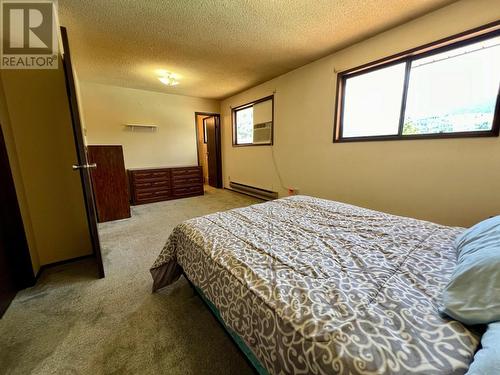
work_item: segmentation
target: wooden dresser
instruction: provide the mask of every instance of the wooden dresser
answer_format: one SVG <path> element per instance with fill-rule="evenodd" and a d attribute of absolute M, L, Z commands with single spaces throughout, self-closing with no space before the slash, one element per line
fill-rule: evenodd
<path fill-rule="evenodd" d="M 159 168 L 137 169 L 129 169 L 128 171 L 132 204 L 136 205 L 141 204 L 193 196 L 204 195 L 202 167 L 195 166 L 193 167 Z"/>

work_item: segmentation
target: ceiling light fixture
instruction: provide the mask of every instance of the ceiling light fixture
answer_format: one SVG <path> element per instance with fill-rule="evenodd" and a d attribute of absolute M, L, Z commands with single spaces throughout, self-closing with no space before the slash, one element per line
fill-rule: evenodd
<path fill-rule="evenodd" d="M 164 84 L 168 86 L 174 86 L 179 84 L 179 82 L 176 78 L 175 74 L 174 74 L 170 72 L 163 72 L 159 74 L 158 79 Z"/>

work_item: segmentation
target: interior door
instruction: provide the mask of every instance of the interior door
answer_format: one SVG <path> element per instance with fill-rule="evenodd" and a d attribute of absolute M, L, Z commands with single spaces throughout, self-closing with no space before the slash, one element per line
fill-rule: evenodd
<path fill-rule="evenodd" d="M 221 156 L 221 141 L 220 122 L 220 118 L 218 115 L 205 119 L 207 132 L 207 151 L 208 165 L 209 185 L 218 188 L 222 188 L 222 179 Z"/>
<path fill-rule="evenodd" d="M 61 36 L 63 47 L 63 63 L 66 80 L 66 84 L 70 107 L 74 137 L 77 152 L 78 164 L 73 166 L 74 171 L 79 171 L 81 178 L 89 228 L 93 250 L 97 263 L 100 278 L 105 276 L 97 225 L 97 220 L 91 182 L 89 171 L 90 168 L 95 168 L 96 164 L 89 164 L 85 148 L 81 123 L 81 119 L 79 111 L 74 77 L 71 59 L 70 50 L 66 28 L 61 27 Z"/>
<path fill-rule="evenodd" d="M 21 215 L 18 202 L 2 131 L 0 125 L 0 317 L 1 317 L 19 290 L 35 284 L 35 279 Z"/>

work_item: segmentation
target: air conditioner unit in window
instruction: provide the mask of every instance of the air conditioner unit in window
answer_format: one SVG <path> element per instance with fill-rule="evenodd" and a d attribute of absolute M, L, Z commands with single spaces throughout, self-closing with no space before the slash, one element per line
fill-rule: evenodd
<path fill-rule="evenodd" d="M 253 131 L 253 143 L 256 144 L 267 144 L 271 143 L 272 135 L 272 122 L 266 122 L 264 123 L 254 124 Z"/>

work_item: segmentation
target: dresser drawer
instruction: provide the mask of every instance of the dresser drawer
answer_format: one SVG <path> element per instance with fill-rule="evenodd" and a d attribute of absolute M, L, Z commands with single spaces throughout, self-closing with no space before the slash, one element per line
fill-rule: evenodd
<path fill-rule="evenodd" d="M 136 204 L 149 203 L 177 198 L 181 198 L 196 195 L 200 195 L 204 194 L 203 185 L 202 167 L 177 167 L 175 168 L 159 168 L 138 170 L 140 169 L 129 170 L 129 178 L 132 203 Z"/>
<path fill-rule="evenodd" d="M 169 180 L 170 176 L 170 172 L 167 170 L 154 170 L 150 171 L 136 171 L 132 172 L 132 177 L 135 181 L 139 182 L 150 181 L 160 181 Z"/>
<path fill-rule="evenodd" d="M 169 189 L 163 189 L 159 190 L 141 191 L 136 191 L 135 196 L 135 201 L 139 202 L 144 201 L 153 200 L 157 200 L 161 198 L 169 198 L 171 195 L 171 190 Z"/>
<path fill-rule="evenodd" d="M 145 190 L 155 189 L 166 188 L 170 188 L 170 181 L 168 180 L 158 180 L 156 181 L 149 181 L 151 182 L 145 181 L 137 181 L 134 185 L 136 191 Z"/>
<path fill-rule="evenodd" d="M 173 182 L 174 186 L 189 185 L 198 185 L 203 183 L 203 179 L 201 173 L 200 175 L 194 176 L 174 176 L 173 178 Z"/>
<path fill-rule="evenodd" d="M 203 185 L 198 185 L 200 186 L 195 186 L 175 187 L 173 189 L 173 195 L 176 196 L 196 195 L 200 195 L 204 193 L 203 189 Z"/>
<path fill-rule="evenodd" d="M 201 168 L 184 168 L 180 169 L 172 169 L 172 177 L 175 181 L 177 178 L 186 177 L 194 177 L 201 176 L 202 172 Z"/>

